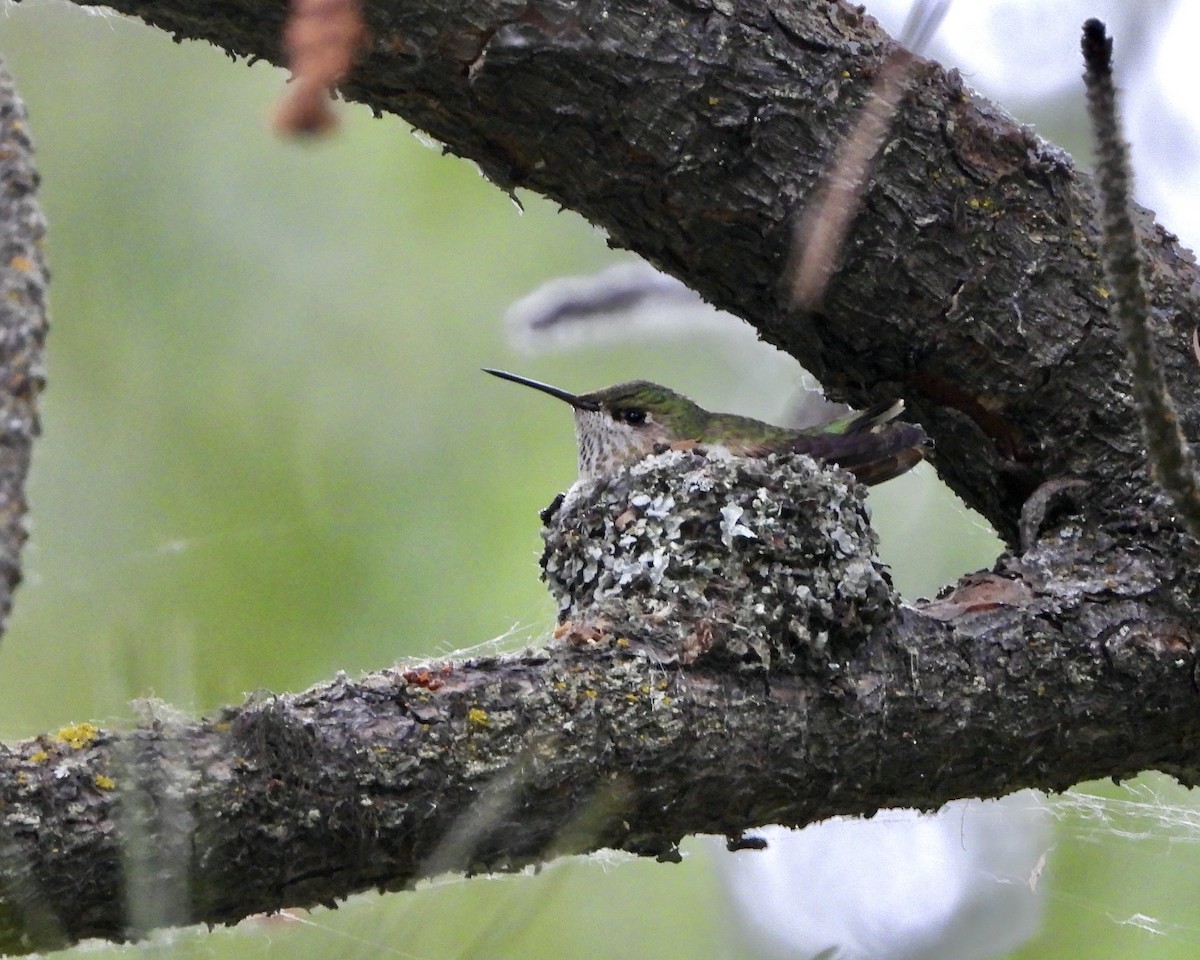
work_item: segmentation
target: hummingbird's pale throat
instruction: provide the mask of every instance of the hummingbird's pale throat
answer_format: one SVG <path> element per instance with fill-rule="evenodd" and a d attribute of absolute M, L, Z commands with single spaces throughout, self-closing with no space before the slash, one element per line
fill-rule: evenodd
<path fill-rule="evenodd" d="M 564 401 L 574 408 L 580 480 L 591 480 L 666 449 L 696 446 L 721 449 L 737 456 L 763 457 L 771 453 L 801 453 L 843 467 L 867 484 L 879 483 L 903 473 L 921 460 L 930 442 L 919 426 L 894 419 L 903 411 L 903 401 L 887 403 L 802 430 L 792 430 L 742 416 L 709 412 L 677 392 L 645 380 L 624 383 L 586 394 L 575 394 L 522 376 L 485 368 L 489 374 L 534 388 Z"/>

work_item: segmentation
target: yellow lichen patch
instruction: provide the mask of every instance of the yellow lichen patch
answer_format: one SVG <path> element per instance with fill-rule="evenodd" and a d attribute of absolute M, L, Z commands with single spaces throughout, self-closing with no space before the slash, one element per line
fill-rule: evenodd
<path fill-rule="evenodd" d="M 584 695 L 590 699 L 595 699 L 598 695 L 597 690 L 589 688 L 584 690 Z"/>
<path fill-rule="evenodd" d="M 98 774 L 94 778 L 93 782 L 98 789 L 107 791 L 115 789 L 116 785 L 116 781 L 112 778 L 106 775 Z"/>
<path fill-rule="evenodd" d="M 467 714 L 467 721 L 469 726 L 474 727 L 487 727 L 491 722 L 486 711 L 480 708 L 471 708 Z"/>
<path fill-rule="evenodd" d="M 1101 286 L 1097 286 L 1096 291 L 1101 298 L 1108 299 L 1110 295 L 1108 288 Z"/>
<path fill-rule="evenodd" d="M 38 750 L 29 756 L 28 761 L 35 764 L 40 764 L 45 762 L 49 759 L 50 755 L 46 750 Z"/>
<path fill-rule="evenodd" d="M 33 261 L 22 255 L 16 255 L 9 260 L 9 267 L 15 270 L 23 272 L 31 272 L 34 268 Z"/>
<path fill-rule="evenodd" d="M 83 722 L 65 726 L 56 733 L 55 738 L 65 743 L 74 749 L 81 749 L 91 744 L 100 734 L 99 727 L 89 722 Z"/>
<path fill-rule="evenodd" d="M 623 649 L 627 648 L 631 646 L 630 640 L 624 637 L 619 637 L 616 642 L 617 647 Z"/>

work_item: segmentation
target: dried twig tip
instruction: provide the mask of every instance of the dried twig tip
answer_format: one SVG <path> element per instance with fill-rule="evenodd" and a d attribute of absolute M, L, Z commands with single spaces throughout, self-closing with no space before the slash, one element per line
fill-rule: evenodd
<path fill-rule="evenodd" d="M 1105 24 L 1100 20 L 1093 18 L 1086 21 L 1083 27 L 1081 46 L 1085 64 L 1089 72 L 1098 75 L 1106 75 L 1111 73 L 1112 63 L 1112 38 L 1107 35 Z"/>

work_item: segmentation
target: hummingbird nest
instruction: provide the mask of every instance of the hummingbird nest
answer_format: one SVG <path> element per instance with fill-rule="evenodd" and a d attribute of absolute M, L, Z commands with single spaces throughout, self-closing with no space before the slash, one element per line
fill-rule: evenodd
<path fill-rule="evenodd" d="M 698 450 L 673 450 L 647 458 L 612 475 L 576 485 L 544 512 L 542 572 L 558 605 L 559 637 L 569 643 L 605 642 L 644 650 L 665 663 L 692 664 L 702 659 L 780 671 L 829 668 L 845 657 L 893 612 L 895 599 L 887 573 L 875 557 L 877 538 L 868 521 L 864 488 L 844 471 L 822 466 L 806 455 L 773 455 L 760 459 L 708 455 Z"/>

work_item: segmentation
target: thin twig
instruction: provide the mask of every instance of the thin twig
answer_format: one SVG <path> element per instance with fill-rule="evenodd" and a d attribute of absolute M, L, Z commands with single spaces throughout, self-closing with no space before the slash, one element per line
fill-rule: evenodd
<path fill-rule="evenodd" d="M 274 124 L 279 133 L 286 135 L 326 133 L 336 125 L 337 119 L 330 103 L 331 91 L 347 74 L 366 42 L 367 34 L 363 20 L 360 0 L 292 0 L 283 40 L 293 77 L 290 91 L 276 110 Z"/>
<path fill-rule="evenodd" d="M 892 119 L 907 89 L 907 82 L 914 58 L 937 30 L 949 7 L 949 0 L 929 0 L 914 4 L 900 37 L 902 47 L 885 61 L 852 129 L 841 142 L 829 173 L 813 201 L 796 220 L 789 268 L 791 305 L 796 309 L 813 310 L 819 307 L 838 260 L 838 255 L 861 206 L 861 195 L 870 178 L 871 167 L 882 146 Z"/>
<path fill-rule="evenodd" d="M 1090 19 L 1084 24 L 1082 40 L 1088 108 L 1096 144 L 1096 179 L 1101 198 L 1102 218 L 1102 256 L 1110 288 L 1110 308 L 1122 331 L 1132 374 L 1133 394 L 1141 416 L 1148 457 L 1153 476 L 1172 499 L 1189 534 L 1200 538 L 1200 494 L 1192 454 L 1184 437 L 1157 357 L 1149 324 L 1150 306 L 1143 274 L 1143 261 L 1131 213 L 1132 175 L 1126 144 L 1121 137 L 1112 72 L 1112 42 L 1102 21 Z"/>

